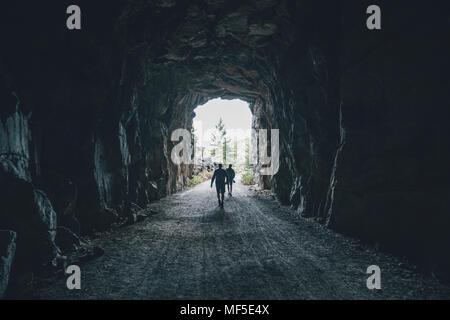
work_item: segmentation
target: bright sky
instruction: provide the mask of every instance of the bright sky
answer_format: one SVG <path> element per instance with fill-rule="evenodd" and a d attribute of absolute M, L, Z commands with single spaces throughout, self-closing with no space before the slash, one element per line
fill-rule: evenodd
<path fill-rule="evenodd" d="M 197 107 L 195 110 L 196 116 L 193 120 L 193 125 L 199 139 L 203 140 L 199 143 L 203 145 L 209 145 L 211 134 L 213 130 L 221 117 L 227 130 L 228 135 L 233 141 L 235 137 L 239 140 L 242 140 L 250 136 L 251 125 L 252 121 L 252 114 L 247 103 L 241 100 L 223 100 L 219 98 L 208 101 L 206 104 Z"/>

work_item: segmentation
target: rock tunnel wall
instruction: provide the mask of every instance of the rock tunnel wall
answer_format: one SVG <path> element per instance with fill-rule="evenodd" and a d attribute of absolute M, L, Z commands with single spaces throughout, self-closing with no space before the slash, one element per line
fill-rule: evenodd
<path fill-rule="evenodd" d="M 448 22 L 435 17 L 421 7 L 382 1 L 384 30 L 369 33 L 365 27 L 365 10 L 370 3 L 362 1 L 141 1 L 110 1 L 107 6 L 82 0 L 83 26 L 81 31 L 69 32 L 61 15 L 70 3 L 43 4 L 9 4 L 1 27 L 4 45 L 0 53 L 1 86 L 0 175 L 2 187 L 14 185 L 8 194 L 2 194 L 0 228 L 17 231 L 17 255 L 27 258 L 34 264 L 18 263 L 36 268 L 54 261 L 60 253 L 54 242 L 56 226 L 64 226 L 77 233 L 106 229 L 109 224 L 162 197 L 182 189 L 191 173 L 190 166 L 174 166 L 170 160 L 171 147 L 170 134 L 176 128 L 191 129 L 194 108 L 214 97 L 246 99 L 251 105 L 255 128 L 280 129 L 280 170 L 274 177 L 260 176 L 257 181 L 264 187 L 272 189 L 282 203 L 290 205 L 303 217 L 312 218 L 338 231 L 355 236 L 416 259 L 432 271 L 445 269 L 448 264 L 448 190 L 449 133 L 444 119 L 448 119 L 448 81 L 442 70 L 448 70 L 448 51 L 441 46 Z M 30 243 L 42 244 L 37 252 Z M 34 230 L 26 238 L 24 228 Z M 418 13 L 425 15 L 418 23 Z M 40 259 L 31 258 L 33 251 Z"/>
<path fill-rule="evenodd" d="M 382 248 L 410 258 L 436 274 L 448 273 L 450 243 L 447 233 L 450 223 L 447 212 L 449 187 L 444 181 L 448 180 L 449 138 L 448 126 L 445 122 L 449 115 L 448 104 L 449 99 L 446 57 L 450 49 L 440 41 L 448 34 L 448 23 L 442 3 L 427 8 L 411 4 L 406 7 L 381 0 L 379 4 L 383 9 L 383 31 L 371 33 L 359 26 L 364 25 L 366 17 L 357 13 L 363 12 L 372 3 L 363 1 L 357 3 L 350 1 L 336 5 L 331 16 L 318 15 L 322 18 L 309 23 L 307 50 L 302 57 L 302 49 L 295 48 L 296 57 L 290 60 L 289 52 L 277 72 L 279 81 L 272 84 L 265 104 L 259 104 L 262 126 L 281 128 L 281 171 L 272 179 L 260 178 L 260 184 L 272 188 L 283 203 L 292 205 L 301 216 L 314 219 L 333 229 L 365 240 Z M 333 24 L 341 27 L 333 34 Z"/>
<path fill-rule="evenodd" d="M 449 47 L 439 39 L 448 37 L 449 22 L 443 2 L 437 1 L 432 7 L 421 4 L 396 5 L 390 2 L 380 2 L 384 9 L 384 28 L 381 33 L 369 37 L 354 25 L 362 22 L 355 13 L 367 3 L 343 6 L 343 30 L 341 39 L 340 116 L 340 145 L 336 154 L 326 215 L 329 225 L 335 229 L 367 240 L 424 263 L 427 270 L 437 274 L 450 271 L 448 250 L 450 243 L 447 231 L 450 226 L 448 211 L 449 201 L 448 167 L 450 135 L 446 120 L 449 116 L 448 104 L 450 96 L 447 89 L 449 82 L 447 74 Z"/>

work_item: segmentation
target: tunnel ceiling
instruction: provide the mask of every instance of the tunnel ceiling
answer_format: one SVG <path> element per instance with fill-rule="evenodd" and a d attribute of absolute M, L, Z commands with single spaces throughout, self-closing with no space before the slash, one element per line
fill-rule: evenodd
<path fill-rule="evenodd" d="M 265 0 L 261 1 L 250 1 L 245 3 L 233 1 L 201 1 L 191 2 L 157 1 L 152 4 L 143 5 L 132 2 L 126 8 L 122 18 L 128 25 L 128 43 L 131 54 L 135 51 L 149 50 L 153 68 L 169 68 L 182 75 L 189 84 L 189 89 L 206 97 L 240 98 L 250 100 L 267 95 L 267 80 L 273 76 L 267 62 L 276 53 L 279 57 L 292 44 L 295 33 L 291 13 L 295 13 L 296 7 L 290 8 L 285 4 L 278 1 Z"/>

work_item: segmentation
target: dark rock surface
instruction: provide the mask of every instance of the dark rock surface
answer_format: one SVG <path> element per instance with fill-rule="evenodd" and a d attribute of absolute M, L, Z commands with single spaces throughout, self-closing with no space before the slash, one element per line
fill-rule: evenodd
<path fill-rule="evenodd" d="M 55 239 L 56 244 L 63 254 L 77 250 L 81 245 L 80 238 L 74 233 L 69 229 L 65 227 L 57 227 L 57 231 Z"/>
<path fill-rule="evenodd" d="M 8 230 L 0 230 L 0 297 L 1 299 L 4 295 L 8 286 L 9 279 L 10 275 L 11 267 L 14 258 L 16 246 L 16 233 L 12 231 Z"/>
<path fill-rule="evenodd" d="M 78 1 L 84 16 L 82 31 L 69 32 L 64 25 L 65 1 L 50 5 L 27 2 L 25 12 L 21 0 L 5 5 L 1 29 L 5 33 L 0 54 L 0 117 L 0 186 L 9 192 L 2 200 L 0 228 L 10 228 L 18 233 L 18 259 L 22 243 L 33 243 L 32 256 L 21 256 L 40 263 L 51 262 L 57 251 L 54 241 L 56 219 L 76 234 L 107 228 L 111 223 L 134 214 L 133 203 L 143 208 L 151 202 L 184 188 L 192 171 L 190 166 L 174 166 L 170 160 L 171 147 L 170 134 L 176 128 L 191 129 L 194 107 L 212 98 L 239 98 L 248 101 L 254 114 L 254 128 L 280 129 L 280 170 L 274 178 L 258 176 L 260 186 L 273 190 L 281 202 L 295 208 L 300 216 L 312 218 L 336 230 L 353 235 L 415 259 L 432 271 L 450 270 L 449 245 L 450 136 L 446 121 L 449 117 L 448 63 L 448 19 L 439 1 L 428 10 L 421 5 L 382 1 L 384 28 L 378 32 L 369 32 L 365 27 L 367 1 L 294 1 L 250 0 L 145 1 L 129 0 L 104 3 L 100 1 Z"/>
<path fill-rule="evenodd" d="M 56 227 L 56 214 L 50 202 L 45 193 L 34 186 L 31 181 L 37 167 L 32 165 L 37 161 L 32 151 L 33 149 L 31 129 L 29 122 L 29 116 L 24 115 L 20 107 L 20 103 L 16 95 L 12 93 L 13 98 L 8 101 L 10 105 L 5 105 L 0 120 L 0 184 L 1 188 L 0 197 L 0 228 L 15 231 L 17 236 L 16 266 L 20 269 L 41 269 L 56 262 L 58 250 L 54 242 Z"/>
<path fill-rule="evenodd" d="M 3 191 L 0 197 L 2 205 L 1 211 L 2 227 L 13 230 L 17 233 L 17 245 L 16 262 L 18 267 L 28 269 L 44 269 L 56 263 L 56 258 L 58 254 L 58 249 L 55 244 L 56 226 L 56 214 L 50 202 L 43 191 L 34 188 L 32 184 L 23 180 L 17 179 L 7 179 L 8 189 Z"/>
<path fill-rule="evenodd" d="M 450 64 L 447 58 L 450 53 L 450 46 L 442 46 L 440 39 L 448 36 L 448 24 L 443 17 L 445 12 L 438 2 L 436 7 L 425 7 L 417 5 L 401 8 L 392 3 L 382 1 L 386 19 L 385 30 L 368 38 L 364 32 L 342 32 L 342 42 L 340 90 L 340 140 L 335 159 L 327 210 L 324 214 L 333 229 L 365 239 L 380 246 L 423 263 L 426 270 L 439 274 L 448 273 L 450 269 L 450 239 L 448 234 L 450 219 L 448 214 L 450 190 L 449 186 L 450 132 L 445 119 L 450 117 L 448 79 L 444 70 L 449 70 Z M 344 21 L 343 30 L 353 30 L 352 25 L 358 22 L 356 11 L 363 8 L 363 3 L 358 6 L 343 5 Z M 396 21 L 387 17 L 396 16 Z M 415 23 L 420 16 L 421 23 Z"/>

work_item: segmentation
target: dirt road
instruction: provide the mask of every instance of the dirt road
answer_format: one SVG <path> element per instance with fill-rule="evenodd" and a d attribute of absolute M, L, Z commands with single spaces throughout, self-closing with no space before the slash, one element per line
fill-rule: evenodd
<path fill-rule="evenodd" d="M 159 212 L 142 222 L 102 236 L 93 242 L 105 249 L 105 255 L 81 266 L 81 290 L 67 290 L 64 278 L 38 291 L 40 298 L 61 299 L 373 299 L 450 298 L 450 288 L 441 284 L 432 278 L 415 272 L 401 260 L 366 247 L 359 242 L 337 234 L 312 222 L 297 218 L 289 208 L 281 206 L 271 196 L 258 194 L 237 183 L 233 198 L 226 197 L 224 211 L 218 208 L 214 189 L 210 189 L 207 182 L 194 188 L 166 198 L 153 204 L 151 208 Z M 371 265 L 378 265 L 381 269 L 382 290 L 368 290 L 366 286 L 366 268 Z"/>

